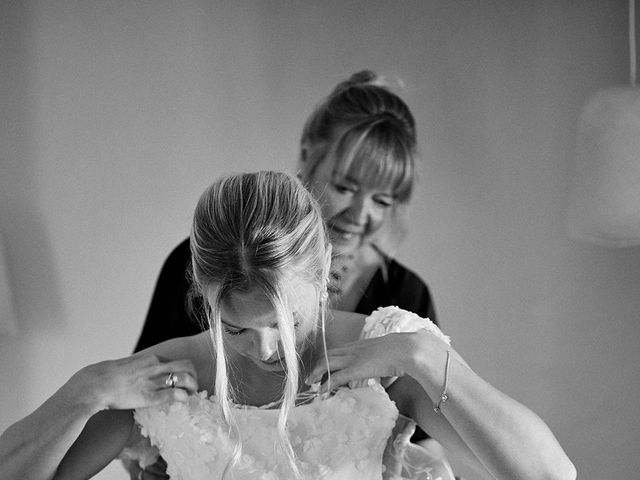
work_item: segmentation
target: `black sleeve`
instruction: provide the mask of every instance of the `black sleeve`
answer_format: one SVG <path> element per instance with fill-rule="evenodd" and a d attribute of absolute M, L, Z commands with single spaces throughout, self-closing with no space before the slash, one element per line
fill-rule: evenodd
<path fill-rule="evenodd" d="M 199 322 L 190 315 L 187 302 L 190 285 L 187 275 L 187 269 L 190 263 L 190 253 L 189 242 L 187 238 L 173 250 L 163 265 L 157 281 L 145 322 L 140 336 L 135 348 L 135 352 L 172 338 L 197 334 L 202 331 Z"/>
<path fill-rule="evenodd" d="M 434 302 L 428 287 L 419 277 L 408 269 L 403 268 L 394 272 L 396 279 L 394 283 L 398 288 L 393 292 L 396 299 L 396 305 L 400 308 L 418 314 L 419 316 L 428 318 L 438 326 L 438 321 Z"/>
<path fill-rule="evenodd" d="M 388 265 L 388 279 L 387 286 L 389 298 L 389 305 L 394 305 L 405 310 L 415 313 L 422 317 L 427 317 L 437 325 L 438 322 L 435 305 L 429 289 L 419 276 L 397 262 L 392 260 Z"/>

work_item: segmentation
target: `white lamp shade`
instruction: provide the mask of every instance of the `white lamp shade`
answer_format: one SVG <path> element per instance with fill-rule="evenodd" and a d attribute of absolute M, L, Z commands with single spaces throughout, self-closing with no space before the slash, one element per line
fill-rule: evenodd
<path fill-rule="evenodd" d="M 16 317 L 12 292 L 10 287 L 9 274 L 5 260 L 5 252 L 1 234 L 0 234 L 0 335 L 13 335 L 17 333 Z"/>
<path fill-rule="evenodd" d="M 617 87 L 598 92 L 586 104 L 581 113 L 578 124 L 574 182 L 570 200 L 568 225 L 570 237 L 606 246 L 631 246 L 640 245 L 640 89 L 629 87 Z"/>

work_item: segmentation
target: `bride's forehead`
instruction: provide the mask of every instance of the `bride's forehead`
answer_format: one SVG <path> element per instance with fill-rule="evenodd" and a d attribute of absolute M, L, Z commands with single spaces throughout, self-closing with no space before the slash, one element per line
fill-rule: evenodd
<path fill-rule="evenodd" d="M 231 293 L 224 302 L 220 305 L 222 317 L 229 320 L 236 319 L 244 323 L 251 320 L 259 321 L 259 319 L 269 317 L 275 315 L 275 309 L 270 300 L 261 289 L 256 288 L 245 291 L 239 291 Z M 314 307 L 317 302 L 315 289 L 312 283 L 299 281 L 288 284 L 284 292 L 290 307 L 293 312 L 304 312 L 309 309 Z M 207 293 L 208 299 L 211 303 L 215 298 L 217 291 L 217 286 L 212 286 Z"/>

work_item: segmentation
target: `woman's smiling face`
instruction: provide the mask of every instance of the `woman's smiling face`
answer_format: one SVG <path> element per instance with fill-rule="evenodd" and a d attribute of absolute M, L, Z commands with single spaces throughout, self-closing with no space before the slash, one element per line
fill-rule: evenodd
<path fill-rule="evenodd" d="M 335 161 L 331 158 L 325 158 L 316 168 L 308 183 L 309 188 L 321 207 L 323 217 L 327 225 L 331 242 L 336 252 L 343 253 L 359 248 L 368 238 L 382 227 L 390 216 L 395 200 L 393 192 L 390 186 L 371 185 L 362 179 L 356 177 L 352 174 L 341 175 L 334 170 Z"/>

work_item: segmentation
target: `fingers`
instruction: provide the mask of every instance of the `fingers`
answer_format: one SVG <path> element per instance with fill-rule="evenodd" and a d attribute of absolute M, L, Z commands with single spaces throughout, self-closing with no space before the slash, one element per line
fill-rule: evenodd
<path fill-rule="evenodd" d="M 185 360 L 163 361 L 157 359 L 156 363 L 147 367 L 150 371 L 150 375 L 159 375 L 157 376 L 167 375 L 172 372 L 185 372 L 196 378 L 197 375 L 193 364 L 190 360 L 186 359 Z"/>
<path fill-rule="evenodd" d="M 186 371 L 170 371 L 166 373 L 151 375 L 149 370 L 141 372 L 137 372 L 138 380 L 132 384 L 128 385 L 121 390 L 118 400 L 118 408 L 138 408 L 151 406 L 178 401 L 183 402 L 187 401 L 189 395 L 197 392 L 197 382 L 195 377 L 190 373 Z M 155 373 L 157 366 L 153 366 L 151 371 Z M 171 368 L 170 364 L 165 368 Z"/>
<path fill-rule="evenodd" d="M 152 354 L 141 354 L 116 361 L 111 376 L 111 387 L 109 391 L 117 393 L 110 403 L 112 408 L 137 408 L 142 406 L 157 405 L 166 402 L 185 401 L 189 395 L 198 391 L 197 374 L 193 364 L 189 359 L 168 361 Z"/>
<path fill-rule="evenodd" d="M 195 393 L 198 387 L 197 374 L 192 362 L 189 359 L 169 361 L 164 361 L 154 355 L 148 355 L 147 358 L 141 358 L 141 364 L 145 366 L 139 370 L 138 374 L 145 376 L 151 380 L 155 386 L 155 390 L 170 389 L 182 389 L 189 393 Z"/>
<path fill-rule="evenodd" d="M 352 381 L 360 381 L 373 378 L 402 376 L 406 374 L 405 364 L 403 360 L 407 355 L 406 338 L 395 335 L 389 335 L 382 337 L 356 341 L 328 351 L 326 359 L 320 359 L 316 364 L 305 382 L 310 385 L 323 381 L 320 391 L 325 392 L 329 389 L 334 389 L 348 384 Z M 330 379 L 326 372 L 330 371 Z"/>
<path fill-rule="evenodd" d="M 305 380 L 306 385 L 312 385 L 320 382 L 327 372 L 328 368 L 327 364 L 323 361 L 316 365 L 308 376 Z"/>
<path fill-rule="evenodd" d="M 357 380 L 353 377 L 353 373 L 349 368 L 337 371 L 332 373 L 320 387 L 320 393 L 325 393 L 329 391 L 348 384 L 351 380 Z"/>
<path fill-rule="evenodd" d="M 307 378 L 306 383 L 309 385 L 320 382 L 327 372 L 328 369 L 331 373 L 333 379 L 334 372 L 342 369 L 349 365 L 352 361 L 351 356 L 335 356 L 333 351 L 328 355 L 328 362 L 323 358 L 317 363 Z"/>
<path fill-rule="evenodd" d="M 189 393 L 182 388 L 166 388 L 155 391 L 150 401 L 150 405 L 160 405 L 166 403 L 172 403 L 176 401 L 181 402 L 186 402 L 188 399 Z"/>
<path fill-rule="evenodd" d="M 167 373 L 169 374 L 159 376 L 156 380 L 158 390 L 173 389 L 180 389 L 185 391 L 190 394 L 196 392 L 198 387 L 196 377 L 187 371 L 176 371 L 178 370 Z"/>

